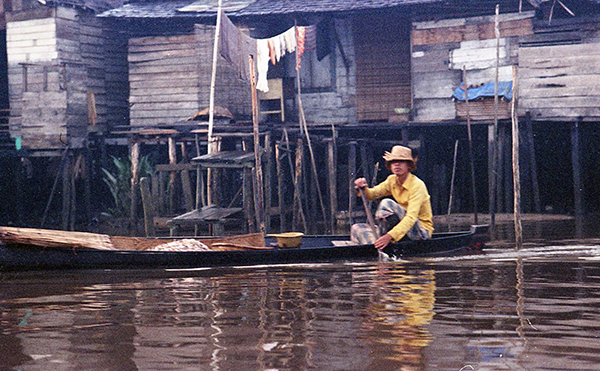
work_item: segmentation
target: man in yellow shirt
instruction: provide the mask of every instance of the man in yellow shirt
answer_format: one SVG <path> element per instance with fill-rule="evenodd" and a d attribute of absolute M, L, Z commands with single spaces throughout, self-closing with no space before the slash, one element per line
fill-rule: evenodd
<path fill-rule="evenodd" d="M 391 195 L 394 199 L 386 198 L 380 202 L 375 215 L 379 225 L 379 236 L 375 236 L 368 225 L 364 223 L 354 224 L 351 229 L 351 237 L 354 242 L 364 244 L 373 243 L 376 248 L 382 249 L 392 242 L 400 241 L 405 235 L 414 240 L 430 238 L 433 232 L 432 212 L 429 193 L 424 182 L 411 173 L 416 170 L 416 164 L 410 148 L 397 145 L 393 147 L 391 152 L 386 151 L 383 157 L 386 162 L 386 166 L 392 173 L 387 179 L 373 188 L 369 188 L 365 178 L 359 178 L 355 180 L 355 188 L 365 190 L 366 199 L 372 200 Z"/>

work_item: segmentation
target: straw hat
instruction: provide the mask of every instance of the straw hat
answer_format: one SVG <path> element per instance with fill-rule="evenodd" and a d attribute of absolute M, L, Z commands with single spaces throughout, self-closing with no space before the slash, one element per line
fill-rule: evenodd
<path fill-rule="evenodd" d="M 410 148 L 398 145 L 397 145 L 392 148 L 391 152 L 386 151 L 383 157 L 386 162 L 397 161 L 411 161 L 414 165 L 415 161 L 412 155 L 412 151 Z"/>

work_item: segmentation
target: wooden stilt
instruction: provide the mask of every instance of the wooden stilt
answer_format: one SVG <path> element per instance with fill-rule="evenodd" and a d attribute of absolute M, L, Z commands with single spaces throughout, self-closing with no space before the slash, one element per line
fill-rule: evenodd
<path fill-rule="evenodd" d="M 265 164 L 266 168 L 264 185 L 265 191 L 265 205 L 264 212 L 265 226 L 265 230 L 268 234 L 271 230 L 271 217 L 272 195 L 272 183 L 273 165 L 272 156 L 273 156 L 271 144 L 271 137 L 270 133 L 266 133 L 264 137 L 264 148 Z"/>
<path fill-rule="evenodd" d="M 492 148 L 490 157 L 491 164 L 489 172 L 490 200 L 491 228 L 493 231 L 495 228 L 495 222 L 497 187 L 497 156 L 498 152 L 497 147 L 498 119 L 498 91 L 499 69 L 500 44 L 499 40 L 500 36 L 499 23 L 499 6 L 497 3 L 495 10 L 495 28 L 496 48 L 495 71 L 494 103 L 494 114 L 493 135 L 488 136 L 488 142 Z"/>
<path fill-rule="evenodd" d="M 251 169 L 245 168 L 243 170 L 243 207 L 247 222 L 249 231 L 256 232 L 254 214 L 252 205 L 254 204 L 252 200 L 252 185 L 250 180 L 252 176 L 252 172 Z"/>
<path fill-rule="evenodd" d="M 154 207 L 151 195 L 149 181 L 146 177 L 140 178 L 140 190 L 142 201 L 144 216 L 145 235 L 148 237 L 155 237 L 154 220 Z"/>
<path fill-rule="evenodd" d="M 298 215 L 306 231 L 306 220 L 301 200 L 302 200 L 302 196 L 300 188 L 300 184 L 301 176 L 298 175 L 291 158 L 292 151 L 287 131 L 284 127 L 283 134 L 287 148 L 289 169 L 290 169 L 291 182 L 293 185 L 294 196 L 292 206 L 293 210 L 292 217 L 292 227 L 297 229 L 298 221 Z M 299 138 L 300 145 L 296 150 L 296 157 L 295 161 L 297 165 L 300 160 L 300 166 L 297 166 L 301 173 L 302 167 L 301 165 L 302 161 L 302 151 L 300 158 L 297 155 L 298 148 L 302 148 L 301 138 Z M 296 208 L 297 202 L 298 200 L 298 208 Z"/>
<path fill-rule="evenodd" d="M 469 100 L 468 91 L 469 87 L 468 82 L 466 68 L 467 67 L 463 66 L 463 82 L 465 94 L 465 106 L 466 110 L 467 130 L 468 139 L 469 157 L 470 168 L 471 188 L 472 199 L 474 216 L 474 224 L 478 224 L 478 214 L 476 186 L 475 178 L 474 159 L 472 141 L 472 133 L 470 119 Z"/>
<path fill-rule="evenodd" d="M 403 146 L 408 146 L 409 142 L 409 135 L 408 128 L 405 126 L 404 125 L 401 129 L 401 135 L 402 137 L 401 142 Z"/>
<path fill-rule="evenodd" d="M 337 200 L 337 160 L 336 155 L 335 141 L 332 139 L 327 141 L 328 172 L 328 180 L 330 204 L 330 232 L 335 234 L 336 228 Z"/>
<path fill-rule="evenodd" d="M 46 218 L 50 208 L 59 180 L 62 176 L 64 179 L 64 170 L 70 149 L 68 145 L 63 152 L 60 161 L 55 178 L 51 192 L 42 217 L 41 224 L 41 228 L 44 228 Z M 20 166 L 18 172 L 23 171 Z"/>
<path fill-rule="evenodd" d="M 26 158 L 21 158 L 16 165 L 17 167 L 15 173 L 15 184 L 16 206 L 15 204 L 16 218 L 18 223 L 21 224 L 23 223 L 23 212 L 24 208 L 23 203 L 24 199 L 23 195 L 24 185 L 24 177 L 23 170 L 24 170 L 22 165 Z M 45 212 L 44 214 L 44 220 L 45 218 Z M 54 191 L 53 187 L 52 194 Z"/>
<path fill-rule="evenodd" d="M 71 184 L 72 156 L 70 152 L 65 161 L 65 165 L 63 166 L 62 179 L 62 230 L 68 230 L 69 226 L 69 219 L 71 204 Z"/>
<path fill-rule="evenodd" d="M 490 227 L 493 228 L 495 227 L 495 217 L 496 191 L 495 161 L 496 153 L 495 148 L 496 140 L 495 125 L 488 125 L 488 195 L 489 203 L 490 223 Z"/>
<path fill-rule="evenodd" d="M 360 151 L 361 163 L 362 175 L 368 182 L 371 177 L 370 171 L 371 173 L 370 165 L 371 165 L 367 157 L 367 150 L 365 141 L 360 141 L 359 143 Z M 372 184 L 369 186 L 373 186 Z"/>
<path fill-rule="evenodd" d="M 458 151 L 459 140 L 456 140 L 455 143 L 454 150 L 453 163 L 450 188 L 449 199 L 447 213 L 448 217 L 451 213 L 452 205 L 453 200 L 454 186 L 456 172 L 456 168 Z"/>
<path fill-rule="evenodd" d="M 574 201 L 575 215 L 582 215 L 584 212 L 584 206 L 583 201 L 584 197 L 583 184 L 581 180 L 581 168 L 580 145 L 580 128 L 581 122 L 580 120 L 572 124 L 571 129 L 572 164 L 573 170 Z"/>
<path fill-rule="evenodd" d="M 528 156 L 531 177 L 532 193 L 533 195 L 534 209 L 536 213 L 541 213 L 541 204 L 538 180 L 538 174 L 536 161 L 535 156 L 535 146 L 534 142 L 533 129 L 530 112 L 527 112 L 525 116 L 525 129 L 526 133 L 525 138 L 527 139 L 526 146 L 528 148 L 529 158 Z"/>
<path fill-rule="evenodd" d="M 512 133 L 512 167 L 513 177 L 514 199 L 514 216 L 515 230 L 516 248 L 517 250 L 521 249 L 523 241 L 521 217 L 521 207 L 520 203 L 521 195 L 519 157 L 519 144 L 518 108 L 517 67 L 513 66 L 513 98 L 511 103 Z"/>
<path fill-rule="evenodd" d="M 73 232 L 75 228 L 76 214 L 76 207 L 77 203 L 76 198 L 76 171 L 78 170 L 79 162 L 79 156 L 74 163 L 71 170 L 70 175 L 70 200 L 69 223 L 69 230 Z"/>
<path fill-rule="evenodd" d="M 92 201 L 92 189 L 92 182 L 91 178 L 92 170 L 91 168 L 92 164 L 92 156 L 89 148 L 85 148 L 84 153 L 84 170 L 82 173 L 84 184 L 85 205 L 86 223 L 89 224 L 92 222 L 92 207 L 91 209 Z"/>
<path fill-rule="evenodd" d="M 253 180 L 255 178 L 254 190 L 256 201 L 256 208 L 257 224 L 259 227 L 260 232 L 265 232 L 264 209 L 265 205 L 264 201 L 264 197 L 262 165 L 262 159 L 259 138 L 259 122 L 258 101 L 256 87 L 256 82 L 253 57 L 248 55 L 250 72 L 252 109 L 253 132 L 254 144 L 255 167 Z"/>
<path fill-rule="evenodd" d="M 284 186 L 284 168 L 282 164 L 282 157 L 287 154 L 282 154 L 281 142 L 277 142 L 275 145 L 275 156 L 277 176 L 278 192 L 278 198 L 280 221 L 280 232 L 284 232 L 287 231 L 286 214 L 286 207 L 287 203 L 285 199 Z"/>
<path fill-rule="evenodd" d="M 169 174 L 169 193 L 168 210 L 170 214 L 175 213 L 176 203 L 176 173 L 172 170 Z M 175 138 L 169 136 L 168 141 L 168 145 L 169 165 L 177 165 L 177 155 Z"/>
<path fill-rule="evenodd" d="M 348 177 L 349 175 L 348 184 L 349 188 L 348 211 L 349 224 L 351 227 L 354 223 L 352 214 L 356 197 L 356 194 L 354 185 L 354 181 L 356 178 L 356 146 L 357 144 L 354 140 L 348 143 L 349 148 L 348 151 Z"/>

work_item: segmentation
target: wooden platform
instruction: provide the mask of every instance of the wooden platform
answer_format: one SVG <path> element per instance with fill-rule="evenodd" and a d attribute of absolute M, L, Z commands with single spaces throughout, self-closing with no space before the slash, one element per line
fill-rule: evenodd
<path fill-rule="evenodd" d="M 223 225 L 226 221 L 236 219 L 243 220 L 243 218 L 236 218 L 235 216 L 243 210 L 242 208 L 226 208 L 218 207 L 214 205 L 199 208 L 173 218 L 168 221 L 167 224 L 170 228 L 187 227 L 192 227 L 209 224 L 213 226 L 213 233 L 216 235 L 223 235 Z"/>

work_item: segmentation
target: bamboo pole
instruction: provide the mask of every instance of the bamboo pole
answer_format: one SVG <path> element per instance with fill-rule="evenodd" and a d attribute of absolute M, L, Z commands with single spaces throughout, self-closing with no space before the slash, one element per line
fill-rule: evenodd
<path fill-rule="evenodd" d="M 497 3 L 495 10 L 495 28 L 494 26 L 496 41 L 495 75 L 494 98 L 494 116 L 493 131 L 489 136 L 488 141 L 491 148 L 491 168 L 489 174 L 489 202 L 491 226 L 493 231 L 495 228 L 495 218 L 496 204 L 497 182 L 497 152 L 498 112 L 498 90 L 499 68 L 499 57 L 500 53 L 499 42 L 500 35 L 499 26 L 499 6 Z"/>
<path fill-rule="evenodd" d="M 218 49 L 222 11 L 222 0 L 218 0 L 216 24 L 213 48 L 212 68 L 211 75 L 211 81 L 209 97 L 209 116 L 207 140 L 208 143 L 207 148 L 208 155 L 213 152 L 213 138 L 214 116 L 214 98 L 216 79 Z M 212 176 L 210 167 L 207 171 L 207 195 L 208 205 L 212 204 L 212 199 L 211 190 L 212 192 L 211 182 Z"/>
<path fill-rule="evenodd" d="M 250 70 L 252 108 L 253 134 L 255 163 L 253 180 L 255 180 L 254 185 L 254 190 L 256 202 L 255 206 L 257 222 L 261 233 L 265 233 L 264 208 L 263 180 L 261 160 L 261 152 L 259 140 L 258 123 L 259 116 L 258 109 L 258 101 L 256 87 L 256 81 L 253 56 L 249 55 L 248 59 Z"/>
<path fill-rule="evenodd" d="M 349 192 L 348 207 L 348 211 L 349 225 L 352 226 L 353 222 L 352 212 L 354 207 L 354 200 L 356 196 L 354 189 L 354 181 L 356 177 L 356 143 L 357 142 L 353 141 L 348 143 L 349 148 L 348 153 L 348 173 L 349 177 L 348 182 Z"/>
<path fill-rule="evenodd" d="M 454 150 L 453 163 L 451 179 L 449 199 L 447 213 L 448 217 L 451 213 L 451 209 L 453 201 L 454 185 L 456 172 L 457 158 L 459 141 L 458 138 L 455 142 Z"/>
<path fill-rule="evenodd" d="M 307 141 L 315 183 L 317 191 L 317 194 L 322 215 L 324 221 L 327 221 L 327 216 L 326 211 L 319 180 L 318 175 L 315 157 L 311 140 L 308 130 L 304 112 L 302 102 L 300 71 L 299 69 L 297 72 L 297 93 L 298 101 L 299 117 L 301 133 L 305 134 Z M 298 61 L 298 54 L 296 54 L 296 61 Z"/>
<path fill-rule="evenodd" d="M 521 187 L 520 182 L 519 151 L 519 134 L 517 104 L 518 104 L 517 71 L 517 67 L 513 65 L 513 88 L 512 86 L 513 97 L 511 106 L 512 130 L 512 165 L 513 177 L 514 199 L 514 214 L 515 232 L 516 246 L 517 250 L 521 249 L 523 240 L 522 232 L 521 213 L 521 207 L 520 202 L 521 196 L 520 191 Z"/>
<path fill-rule="evenodd" d="M 285 207 L 286 203 L 284 199 L 284 170 L 282 162 L 282 155 L 281 141 L 277 141 L 275 145 L 275 159 L 276 165 L 277 179 L 278 189 L 277 187 L 280 219 L 280 232 L 284 232 L 287 226 L 286 222 Z"/>
<path fill-rule="evenodd" d="M 469 150 L 469 157 L 471 176 L 471 180 L 472 198 L 474 214 L 474 224 L 478 224 L 478 212 L 477 201 L 476 186 L 475 177 L 474 162 L 472 140 L 472 135 L 470 117 L 469 101 L 468 92 L 468 81 L 467 77 L 466 66 L 463 65 L 463 80 L 465 92 L 465 103 L 467 123 L 468 144 Z"/>
<path fill-rule="evenodd" d="M 334 233 L 336 226 L 335 220 L 337 209 L 337 169 L 336 165 L 337 161 L 336 155 L 335 140 L 334 139 L 327 141 L 328 174 L 329 186 L 330 214 L 330 228 L 332 233 Z"/>

